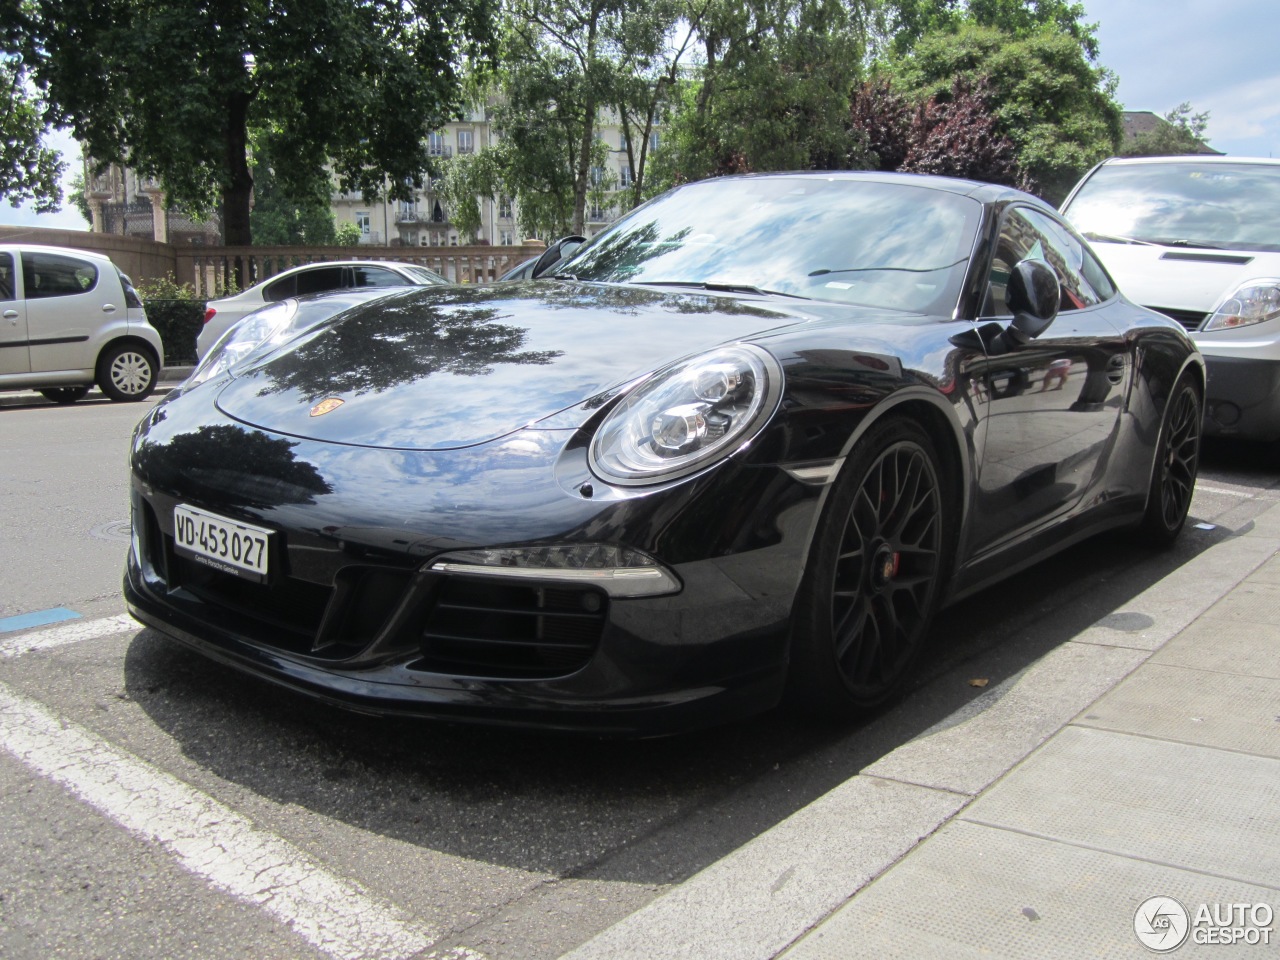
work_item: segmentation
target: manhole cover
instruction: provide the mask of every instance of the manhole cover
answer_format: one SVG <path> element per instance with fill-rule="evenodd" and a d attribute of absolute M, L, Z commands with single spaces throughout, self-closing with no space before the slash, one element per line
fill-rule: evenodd
<path fill-rule="evenodd" d="M 106 541 L 128 543 L 131 539 L 130 523 L 126 520 L 110 522 L 94 528 L 90 531 L 92 537 Z"/>

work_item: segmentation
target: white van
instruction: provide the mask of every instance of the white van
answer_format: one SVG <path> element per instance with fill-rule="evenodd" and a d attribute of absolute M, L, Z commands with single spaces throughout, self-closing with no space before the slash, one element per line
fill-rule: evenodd
<path fill-rule="evenodd" d="M 143 400 L 154 390 L 164 358 L 161 337 L 148 321 L 141 302 L 129 279 L 103 254 L 61 247 L 0 243 L 0 389 L 36 389 L 56 403 L 72 403 L 84 397 L 95 383 L 114 402 Z"/>

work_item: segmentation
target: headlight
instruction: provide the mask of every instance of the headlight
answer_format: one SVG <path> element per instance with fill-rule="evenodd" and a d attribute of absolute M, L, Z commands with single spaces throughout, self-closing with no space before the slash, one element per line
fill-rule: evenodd
<path fill-rule="evenodd" d="M 193 387 L 229 370 L 263 347 L 269 347 L 284 340 L 292 331 L 292 324 L 298 308 L 297 301 L 290 299 L 266 307 L 248 315 L 230 327 L 209 351 L 204 359 L 188 379 L 187 384 Z"/>
<path fill-rule="evenodd" d="M 1203 328 L 1203 332 L 1235 328 L 1256 324 L 1280 317 L 1280 279 L 1264 278 L 1247 281 L 1222 299 Z"/>
<path fill-rule="evenodd" d="M 609 482 L 628 486 L 655 483 L 686 475 L 741 447 L 757 433 L 775 409 L 781 393 L 783 377 L 779 363 L 764 350 L 749 344 L 734 344 L 673 365 L 641 384 L 604 419 L 591 444 L 591 469 Z"/>

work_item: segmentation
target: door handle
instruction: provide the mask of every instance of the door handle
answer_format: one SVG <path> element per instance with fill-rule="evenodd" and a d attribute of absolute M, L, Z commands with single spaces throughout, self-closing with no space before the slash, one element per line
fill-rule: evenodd
<path fill-rule="evenodd" d="M 116 311 L 116 305 L 109 303 L 107 303 L 102 306 L 103 313 L 112 313 Z"/>
<path fill-rule="evenodd" d="M 16 325 L 18 314 L 16 310 L 10 309 L 6 309 L 3 313 L 3 317 L 10 320 L 12 324 Z"/>

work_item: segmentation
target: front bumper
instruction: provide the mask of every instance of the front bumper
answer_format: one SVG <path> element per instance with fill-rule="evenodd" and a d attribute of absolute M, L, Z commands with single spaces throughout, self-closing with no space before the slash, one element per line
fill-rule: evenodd
<path fill-rule="evenodd" d="M 625 735 L 676 732 L 759 712 L 777 703 L 783 688 L 790 614 L 824 487 L 797 480 L 780 467 L 728 463 L 665 490 L 610 498 L 600 487 L 586 500 L 565 477 L 564 437 L 540 444 L 531 435 L 446 454 L 350 448 L 274 436 L 229 420 L 192 429 L 177 414 L 148 421 L 135 447 L 132 501 L 135 534 L 123 585 L 129 609 L 140 621 L 220 662 L 323 700 L 359 711 Z M 675 574 L 683 589 L 668 596 L 619 598 L 591 586 L 433 572 L 435 558 L 460 549 L 509 543 L 614 542 L 645 552 Z M 194 564 L 173 550 L 173 511 L 180 502 L 277 531 L 271 584 L 252 583 Z M 503 505 L 490 481 L 517 466 L 523 482 Z M 441 483 L 457 471 L 470 481 Z"/>
<path fill-rule="evenodd" d="M 1267 441 L 1280 440 L 1280 360 L 1217 356 L 1206 353 L 1207 391 L 1205 410 L 1205 435 Z"/>

